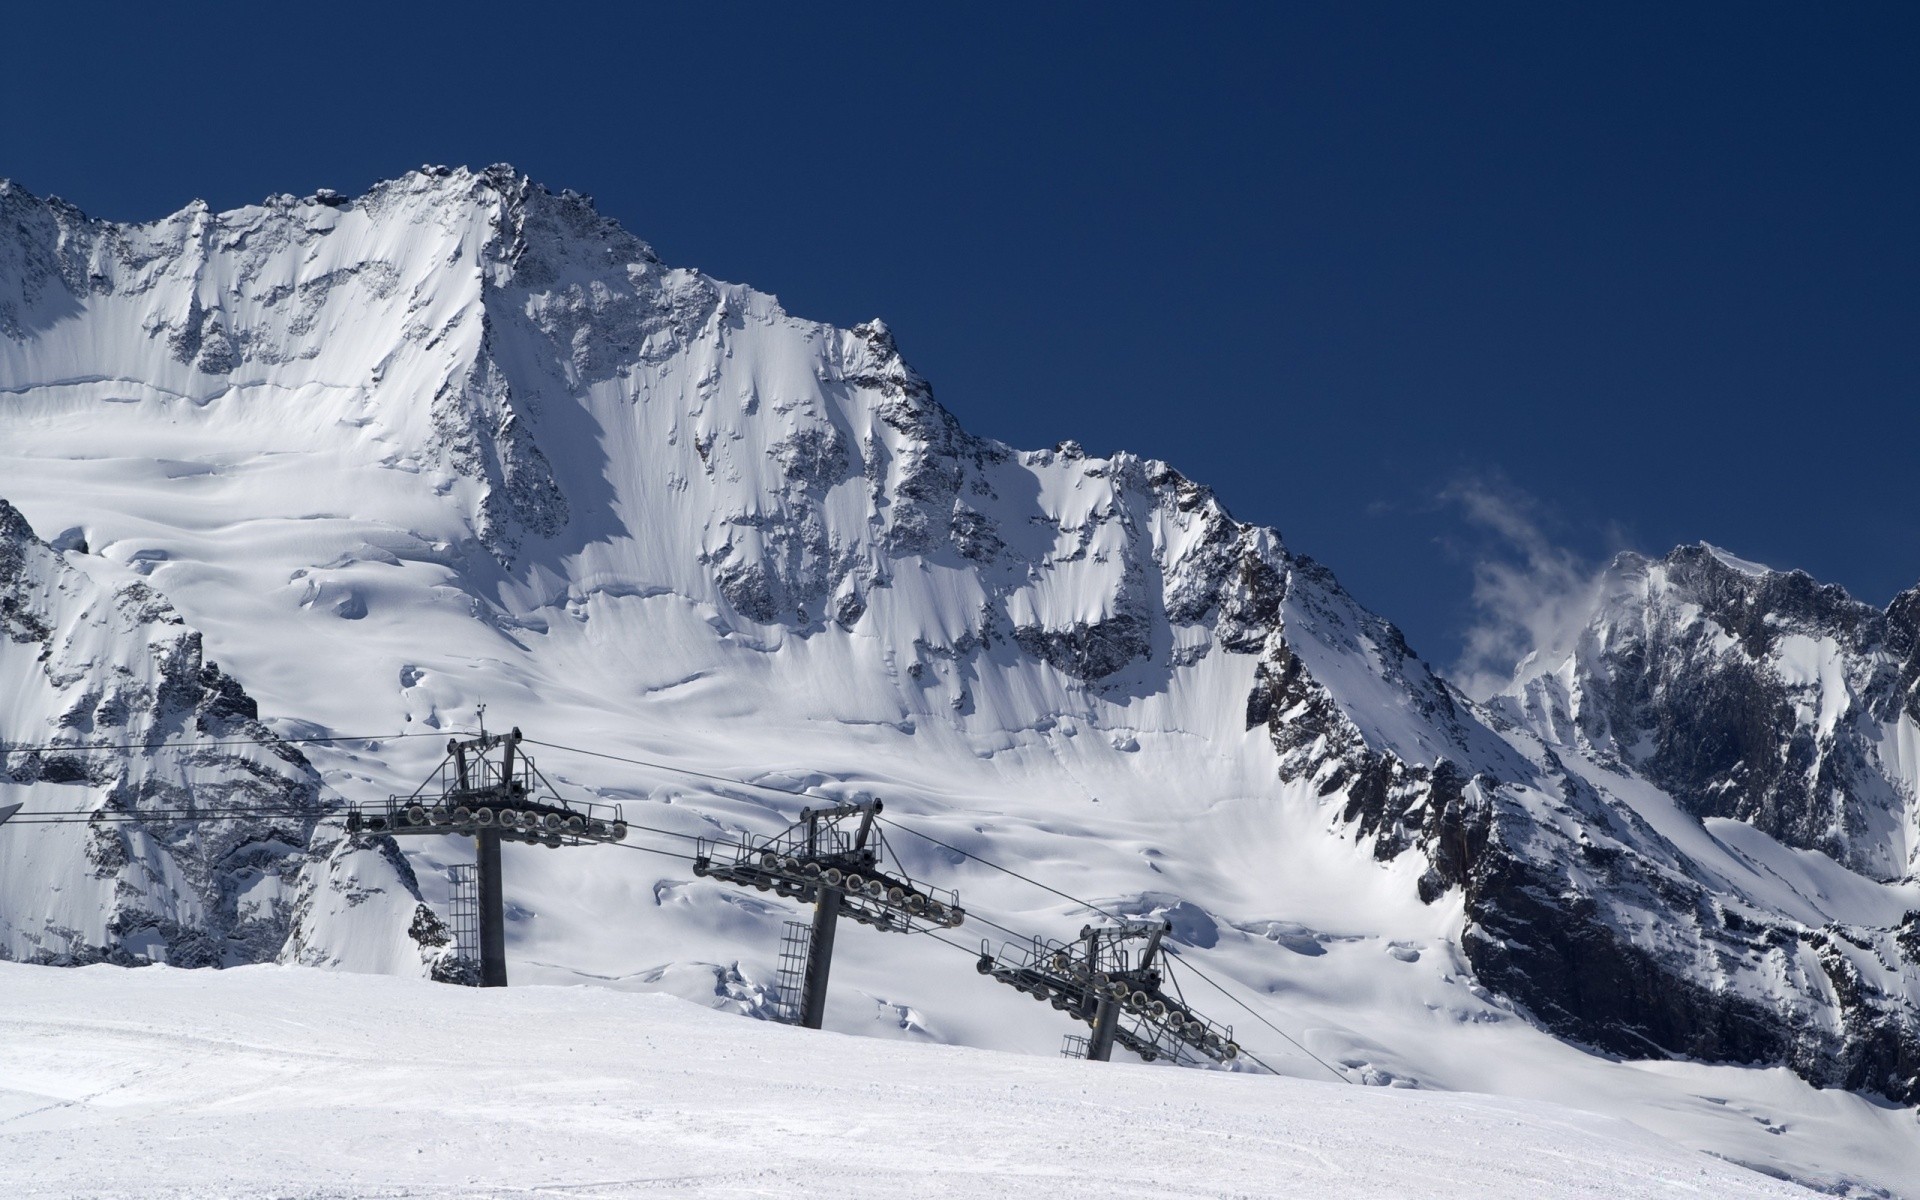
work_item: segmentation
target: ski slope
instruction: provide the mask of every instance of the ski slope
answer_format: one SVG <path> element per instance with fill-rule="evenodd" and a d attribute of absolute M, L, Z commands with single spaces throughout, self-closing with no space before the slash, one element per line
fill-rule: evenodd
<path fill-rule="evenodd" d="M 701 1197 L 1291 1197 L 1630 1198 L 1810 1196 L 1808 1191 L 1679 1147 L 1626 1122 L 1538 1102 L 1026 1056 L 817 1033 L 717 1013 L 667 996 L 574 986 L 476 990 L 384 977 L 267 966 L 211 971 L 93 967 L 69 970 L 0 963 L 0 1192 L 11 1197 L 427 1197 L 442 1196 Z"/>

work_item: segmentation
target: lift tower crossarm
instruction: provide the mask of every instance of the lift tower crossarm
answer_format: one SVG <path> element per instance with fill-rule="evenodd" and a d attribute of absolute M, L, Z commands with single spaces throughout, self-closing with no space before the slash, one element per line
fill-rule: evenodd
<path fill-rule="evenodd" d="M 977 970 L 1044 1002 L 1091 1026 L 1084 1057 L 1106 1062 L 1116 1043 L 1151 1061 L 1163 1057 L 1186 1063 L 1196 1057 L 1227 1063 L 1239 1054 L 1228 1027 L 1218 1025 L 1189 1008 L 1181 997 L 1164 989 L 1162 941 L 1172 926 L 1167 921 L 1133 921 L 1107 926 L 1087 926 L 1073 942 L 1042 942 L 1004 945 L 997 954 L 984 943 Z M 1134 954 L 1126 945 L 1141 940 L 1146 944 Z"/>
<path fill-rule="evenodd" d="M 501 868 L 501 844 L 508 840 L 551 847 L 624 841 L 629 830 L 619 806 L 571 803 L 558 798 L 527 754 L 517 752 L 523 737 L 518 727 L 506 733 L 450 740 L 440 766 L 409 797 L 389 797 L 384 805 L 354 805 L 347 812 L 347 831 L 380 835 L 463 835 L 475 838 L 482 987 L 501 987 L 507 984 L 504 950 L 504 897 Z M 499 750 L 497 765 L 488 755 Z"/>
<path fill-rule="evenodd" d="M 923 928 L 952 928 L 965 919 L 957 893 L 914 881 L 893 863 L 875 819 L 883 804 L 874 798 L 803 809 L 795 823 L 781 834 L 732 842 L 704 840 L 695 847 L 694 875 L 765 891 L 815 906 L 796 1022 L 817 1029 L 822 1023 L 836 925 L 841 914 L 883 931 L 910 933 Z"/>

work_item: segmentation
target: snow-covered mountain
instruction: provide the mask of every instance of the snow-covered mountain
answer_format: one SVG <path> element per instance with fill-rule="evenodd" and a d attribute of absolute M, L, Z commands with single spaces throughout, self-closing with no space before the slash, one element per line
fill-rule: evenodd
<path fill-rule="evenodd" d="M 1623 554 L 1597 580 L 1589 614 L 1569 646 L 1540 648 L 1523 665 L 1495 707 L 1550 741 L 1642 775 L 1702 819 L 1729 818 L 1755 826 L 1788 846 L 1818 851 L 1874 880 L 1913 877 L 1920 848 L 1915 799 L 1920 773 L 1913 736 L 1920 703 L 1920 587 L 1903 593 L 1883 612 L 1800 572 L 1778 573 L 1702 544 L 1679 549 L 1659 561 Z"/>
<path fill-rule="evenodd" d="M 550 193 L 511 171 L 431 168 L 347 198 L 331 193 L 119 226 L 0 183 L 0 493 L 62 549 L 33 551 L 50 564 L 165 595 L 282 736 L 411 732 L 509 724 L 561 747 L 538 750 L 555 781 L 690 835 L 774 830 L 805 801 L 616 760 L 660 761 L 827 795 L 873 791 L 905 822 L 1116 910 L 1173 919 L 1176 952 L 1224 973 L 1354 1080 L 1544 1095 L 1656 1119 L 1691 1143 L 1830 1185 L 1920 1164 L 1833 1149 L 1881 1119 L 1871 1103 L 1728 1068 L 1634 1070 L 1550 1040 L 1541 1028 L 1618 1056 L 1775 1065 L 1815 1082 L 1916 1100 L 1916 981 L 1904 708 L 1833 708 L 1817 643 L 1834 638 L 1836 671 L 1906 660 L 1894 617 L 1842 639 L 1842 603 L 1766 643 L 1799 584 L 1765 588 L 1609 585 L 1596 603 L 1595 650 L 1535 656 L 1510 693 L 1483 709 L 1456 692 L 1328 573 L 1161 462 L 1076 447 L 1021 452 L 961 430 L 876 321 L 847 331 L 791 317 L 768 295 L 667 266 L 578 195 Z M 764 1011 L 784 908 L 616 848 L 508 848 L 513 978 L 673 991 L 738 1011 Z M 831 1026 L 1049 1053 L 1064 1028 L 935 942 L 870 935 L 839 946 Z M 313 922 L 287 915 L 293 956 L 379 970 L 428 970 L 407 870 L 430 901 L 470 848 L 451 837 L 413 847 L 300 845 Z M 963 888 L 969 912 L 1052 937 L 1077 932 L 1086 910 L 896 832 L 894 846 L 917 873 Z M 1801 669 L 1730 757 L 1689 749 L 1685 689 L 1740 676 L 1718 640 L 1724 614 L 1755 678 Z M 410 790 L 439 756 L 432 737 L 311 748 L 314 806 Z M 37 699 L 47 717 L 4 728 L 11 745 L 98 739 Z M 1833 773 L 1796 790 L 1802 727 Z M 0 687 L 40 688 L 23 658 Z M 73 688 L 100 687 L 107 657 Z"/>
<path fill-rule="evenodd" d="M 1916 731 L 1920 588 L 1900 595 L 1884 613 L 1800 572 L 1776 572 L 1704 545 L 1679 548 L 1660 561 L 1624 553 L 1595 581 L 1588 615 L 1564 645 L 1536 649 L 1489 708 L 1514 726 L 1514 740 L 1567 780 L 1562 794 L 1596 814 L 1570 831 L 1561 866 L 1544 856 L 1518 876 L 1468 884 L 1489 899 L 1477 922 L 1490 936 L 1526 945 L 1523 956 L 1493 947 L 1473 956 L 1482 978 L 1524 1000 L 1553 1027 L 1629 1055 L 1647 1041 L 1664 1051 L 1726 1061 L 1785 1061 L 1816 1083 L 1872 1090 L 1911 1103 L 1920 1092 L 1920 889 L 1915 889 Z M 1652 828 L 1614 828 L 1637 817 Z"/>

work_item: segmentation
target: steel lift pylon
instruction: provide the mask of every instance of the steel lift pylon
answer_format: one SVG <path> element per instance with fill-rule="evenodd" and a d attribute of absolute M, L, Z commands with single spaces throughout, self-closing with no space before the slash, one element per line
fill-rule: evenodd
<path fill-rule="evenodd" d="M 798 821 L 781 834 L 738 842 L 701 841 L 696 848 L 693 874 L 812 903 L 814 910 L 804 955 L 794 954 L 800 975 L 798 1004 L 788 1004 L 790 1022 L 809 1028 L 822 1028 L 837 922 L 842 915 L 882 931 L 911 933 L 923 928 L 953 928 L 965 919 L 956 893 L 915 882 L 900 871 L 896 861 L 890 871 L 883 863 L 892 857 L 875 822 L 883 803 L 876 798 L 802 810 Z"/>
<path fill-rule="evenodd" d="M 468 835 L 475 840 L 481 987 L 506 987 L 501 846 L 506 841 L 557 847 L 623 841 L 629 832 L 620 807 L 560 800 L 529 757 L 519 750 L 523 735 L 517 727 L 506 734 L 487 734 L 483 728 L 478 738 L 449 740 L 446 756 L 433 775 L 408 797 L 391 797 L 382 805 L 353 806 L 347 813 L 348 832 L 392 835 Z"/>
<path fill-rule="evenodd" d="M 1149 1062 L 1162 1058 L 1186 1064 L 1198 1057 L 1221 1063 L 1232 1062 L 1240 1053 L 1230 1027 L 1218 1025 L 1194 1011 L 1177 992 L 1165 990 L 1163 938 L 1172 928 L 1168 921 L 1134 921 L 1107 927 L 1085 927 L 1076 941 L 1005 944 L 997 954 L 984 942 L 976 970 L 1052 1006 L 1092 1027 L 1087 1039 L 1069 1039 L 1077 1057 L 1108 1062 L 1117 1043 Z M 1128 944 L 1145 941 L 1136 953 Z"/>

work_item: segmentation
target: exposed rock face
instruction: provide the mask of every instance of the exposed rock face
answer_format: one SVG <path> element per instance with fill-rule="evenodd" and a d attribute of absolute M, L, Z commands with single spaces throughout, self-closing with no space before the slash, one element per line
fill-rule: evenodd
<path fill-rule="evenodd" d="M 106 563 L 63 554 L 37 539 L 17 510 L 0 499 L 0 684 L 10 702 L 1 714 L 0 800 L 24 804 L 22 818 L 0 829 L 0 958 L 55 964 L 166 962 L 178 966 L 222 966 L 274 960 L 299 926 L 305 943 L 329 946 L 339 935 L 316 917 L 317 871 L 359 877 L 370 867 L 369 853 L 334 853 L 321 782 L 304 756 L 259 723 L 255 703 L 237 682 L 203 657 L 202 639 L 147 583 Z M 409 914 L 419 899 L 410 874 L 397 883 Z M 69 823 L 36 823 L 34 814 L 65 814 Z"/>
<path fill-rule="evenodd" d="M 1911 1100 L 1920 1095 L 1920 962 L 1909 943 L 1915 783 L 1913 758 L 1911 592 L 1882 613 L 1800 573 L 1772 572 L 1703 545 L 1655 561 L 1624 554 L 1596 582 L 1590 617 L 1569 646 L 1541 648 L 1490 706 L 1489 720 L 1515 723 L 1509 736 L 1563 783 L 1559 791 L 1581 822 L 1566 834 L 1547 822 L 1503 824 L 1468 806 L 1435 834 L 1437 869 L 1469 892 L 1468 953 L 1484 980 L 1527 1002 L 1550 1027 L 1620 1054 L 1673 1053 L 1713 1060 L 1786 1063 L 1811 1080 Z M 1450 839 L 1472 847 L 1483 837 L 1488 845 L 1462 866 L 1443 849 Z M 1659 787 L 1678 812 L 1640 800 Z"/>
<path fill-rule="evenodd" d="M 1423 899 L 1462 889 L 1467 918 L 1461 944 L 1480 981 L 1521 1003 L 1548 1029 L 1611 1053 L 1788 1066 L 1812 1082 L 1920 1100 L 1920 959 L 1910 862 L 1914 816 L 1912 592 L 1881 613 L 1803 575 L 1767 571 L 1705 547 L 1684 547 L 1659 562 L 1623 555 L 1597 584 L 1593 616 L 1572 647 L 1535 654 L 1510 689 L 1481 708 L 1433 677 L 1385 622 L 1354 607 L 1321 570 L 1290 563 L 1280 624 L 1262 657 L 1247 720 L 1268 729 L 1286 777 L 1309 778 L 1384 860 L 1415 850 L 1428 860 Z"/>

